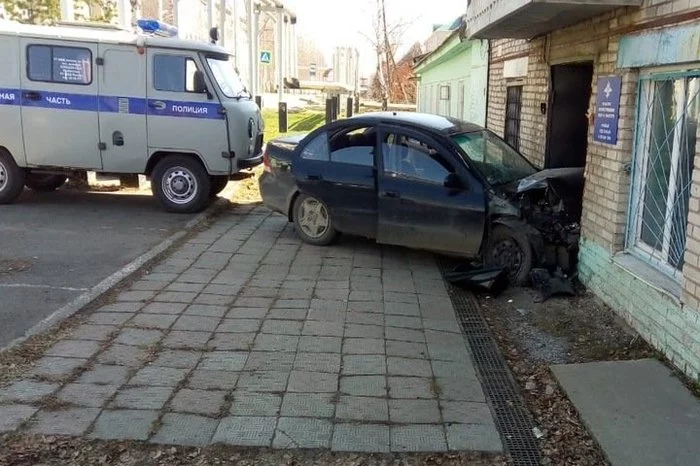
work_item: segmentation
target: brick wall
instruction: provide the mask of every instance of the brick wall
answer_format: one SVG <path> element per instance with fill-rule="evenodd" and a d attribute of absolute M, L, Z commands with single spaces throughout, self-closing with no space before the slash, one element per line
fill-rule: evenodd
<path fill-rule="evenodd" d="M 540 103 L 549 101 L 550 65 L 585 61 L 594 62 L 594 71 L 590 109 L 594 108 L 596 97 L 596 82 L 599 77 L 615 74 L 622 77 L 618 142 L 614 145 L 593 142 L 593 128 L 590 124 L 585 174 L 580 261 L 580 275 L 583 282 L 680 368 L 696 379 L 700 376 L 700 224 L 700 152 L 695 158 L 681 296 L 673 297 L 635 276 L 634 272 L 617 265 L 613 256 L 624 249 L 631 178 L 626 169 L 632 161 L 637 108 L 638 69 L 617 69 L 616 64 L 620 36 L 645 29 L 645 22 L 700 10 L 700 0 L 646 0 L 641 8 L 622 8 L 530 41 L 502 39 L 491 42 L 491 62 L 489 78 L 487 126 L 498 134 L 504 135 L 506 82 L 503 77 L 504 63 L 508 59 L 528 56 L 528 72 L 523 84 L 523 101 L 520 135 L 522 153 L 534 163 L 543 165 L 546 148 L 547 116 L 540 113 Z"/>

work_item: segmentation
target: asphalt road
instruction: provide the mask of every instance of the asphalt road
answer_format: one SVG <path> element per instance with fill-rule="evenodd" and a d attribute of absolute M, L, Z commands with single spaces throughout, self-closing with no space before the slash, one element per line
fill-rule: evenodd
<path fill-rule="evenodd" d="M 0 349 L 34 325 L 160 242 L 185 225 L 194 216 L 165 213 L 150 194 L 139 192 L 102 193 L 62 190 L 52 193 L 40 194 L 25 190 L 17 205 L 0 205 Z"/>

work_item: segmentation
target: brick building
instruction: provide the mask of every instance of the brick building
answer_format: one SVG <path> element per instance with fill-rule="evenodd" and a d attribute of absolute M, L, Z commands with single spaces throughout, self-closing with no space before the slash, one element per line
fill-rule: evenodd
<path fill-rule="evenodd" d="M 515 145 L 532 161 L 542 167 L 584 166 L 585 178 L 579 265 L 580 280 L 685 373 L 698 380 L 700 374 L 700 134 L 697 122 L 700 118 L 700 0 L 611 0 L 604 5 L 596 1 L 469 0 L 468 29 L 471 38 L 490 39 L 489 82 L 486 125 Z"/>

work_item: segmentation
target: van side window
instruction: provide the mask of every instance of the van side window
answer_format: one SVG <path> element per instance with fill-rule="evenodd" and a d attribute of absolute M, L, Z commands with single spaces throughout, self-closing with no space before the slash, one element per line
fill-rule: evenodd
<path fill-rule="evenodd" d="M 65 84 L 88 85 L 92 83 L 92 54 L 90 49 L 59 46 L 37 45 L 28 45 L 27 50 L 27 75 L 30 81 L 48 82 Z"/>
<path fill-rule="evenodd" d="M 153 80 L 155 89 L 160 91 L 177 92 L 194 92 L 194 75 L 198 68 L 194 60 L 186 56 L 168 55 L 156 55 L 154 58 L 154 73 Z"/>

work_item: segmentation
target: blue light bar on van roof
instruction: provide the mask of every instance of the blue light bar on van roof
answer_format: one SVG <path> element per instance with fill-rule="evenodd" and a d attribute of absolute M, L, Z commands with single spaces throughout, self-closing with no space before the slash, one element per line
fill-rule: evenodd
<path fill-rule="evenodd" d="M 160 21 L 155 19 L 137 19 L 137 25 L 140 29 L 146 33 L 152 34 L 165 37 L 177 37 L 178 31 L 176 27 Z"/>

